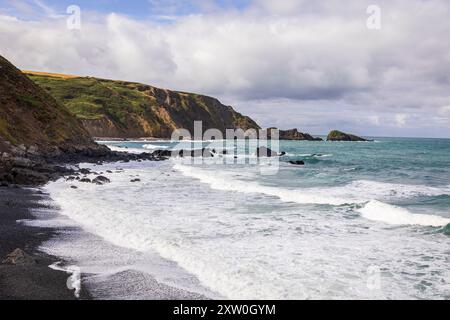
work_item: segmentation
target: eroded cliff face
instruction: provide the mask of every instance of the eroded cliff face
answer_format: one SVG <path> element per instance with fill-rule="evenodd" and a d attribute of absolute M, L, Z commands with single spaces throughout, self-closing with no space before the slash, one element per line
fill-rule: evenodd
<path fill-rule="evenodd" d="M 186 129 L 193 133 L 195 121 L 202 121 L 204 131 L 214 128 L 224 133 L 226 129 L 259 129 L 258 124 L 250 118 L 242 115 L 229 106 L 224 105 L 214 98 L 196 94 L 172 91 L 136 83 L 89 78 L 79 78 L 51 75 L 28 73 L 29 77 L 46 90 L 81 120 L 84 126 L 92 136 L 99 138 L 132 138 L 147 137 L 170 138 L 174 130 L 182 128 Z"/>

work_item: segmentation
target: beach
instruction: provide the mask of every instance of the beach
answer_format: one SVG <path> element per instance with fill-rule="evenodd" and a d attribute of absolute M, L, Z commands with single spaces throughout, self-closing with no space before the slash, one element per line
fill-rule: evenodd
<path fill-rule="evenodd" d="M 58 258 L 45 254 L 39 250 L 40 244 L 55 236 L 59 230 L 52 228 L 29 227 L 17 221 L 35 219 L 31 212 L 32 209 L 45 209 L 45 207 L 37 202 L 47 198 L 38 189 L 11 188 L 0 188 L 0 260 L 4 260 L 8 254 L 19 248 L 31 256 L 36 262 L 23 265 L 14 265 L 0 264 L 0 300 L 71 300 L 75 299 L 74 293 L 67 288 L 66 281 L 70 275 L 65 272 L 53 270 L 48 266 L 60 261 Z M 81 296 L 84 300 L 90 297 L 84 290 Z"/>

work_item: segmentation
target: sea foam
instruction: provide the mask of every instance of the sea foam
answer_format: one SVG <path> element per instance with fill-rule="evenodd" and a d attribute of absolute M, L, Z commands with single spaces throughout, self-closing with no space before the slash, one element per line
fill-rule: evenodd
<path fill-rule="evenodd" d="M 445 226 L 450 223 L 450 219 L 438 216 L 425 214 L 414 214 L 408 211 L 407 209 L 387 204 L 376 200 L 372 200 L 362 208 L 358 210 L 362 216 L 370 220 L 378 221 L 394 225 L 414 225 L 438 227 Z"/>

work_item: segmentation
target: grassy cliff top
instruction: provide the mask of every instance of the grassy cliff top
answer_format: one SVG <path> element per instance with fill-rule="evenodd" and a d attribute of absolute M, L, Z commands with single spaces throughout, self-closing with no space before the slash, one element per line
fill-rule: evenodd
<path fill-rule="evenodd" d="M 27 75 L 37 84 L 66 106 L 68 110 L 89 125 L 93 121 L 106 120 L 119 131 L 123 132 L 121 136 L 134 137 L 138 135 L 145 136 L 168 137 L 174 129 L 185 128 L 192 131 L 194 121 L 203 121 L 205 129 L 214 128 L 224 131 L 228 128 L 258 129 L 259 127 L 253 120 L 235 111 L 232 107 L 223 105 L 215 98 L 197 94 L 167 90 L 139 83 L 109 80 L 90 77 L 79 77 L 28 71 Z"/>

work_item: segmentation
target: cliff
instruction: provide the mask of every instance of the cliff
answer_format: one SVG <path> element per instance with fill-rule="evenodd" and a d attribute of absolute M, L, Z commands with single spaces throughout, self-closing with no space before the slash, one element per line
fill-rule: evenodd
<path fill-rule="evenodd" d="M 10 154 L 31 155 L 48 157 L 57 156 L 63 153 L 102 149 L 92 139 L 79 121 L 50 95 L 31 80 L 4 58 L 0 56 L 0 154 L 2 158 Z"/>
<path fill-rule="evenodd" d="M 203 121 L 203 129 L 217 128 L 224 133 L 227 128 L 259 129 L 258 124 L 248 117 L 242 115 L 229 106 L 224 105 L 214 98 L 197 94 L 171 91 L 137 83 L 107 80 L 89 77 L 81 77 L 31 72 L 26 72 L 33 81 L 43 88 L 59 102 L 67 107 L 70 112 L 80 119 L 84 126 L 92 136 L 99 138 L 132 138 L 147 137 L 170 138 L 173 131 L 178 128 L 185 128 L 193 133 L 193 127 L 194 121 Z"/>

